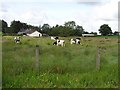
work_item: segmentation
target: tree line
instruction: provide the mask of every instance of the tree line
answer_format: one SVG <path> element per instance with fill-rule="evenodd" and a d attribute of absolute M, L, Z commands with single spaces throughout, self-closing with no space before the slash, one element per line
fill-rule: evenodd
<path fill-rule="evenodd" d="M 28 30 L 32 29 L 30 30 L 36 30 L 42 33 L 52 36 L 65 36 L 63 37 L 72 36 L 81 36 L 83 34 L 94 34 L 98 35 L 97 34 L 96 32 L 90 32 L 90 33 L 84 30 L 82 26 L 78 25 L 76 25 L 75 21 L 69 21 L 64 23 L 64 25 L 59 25 L 57 24 L 56 26 L 52 26 L 52 27 L 48 24 L 44 24 L 41 26 L 42 25 L 38 26 L 28 25 L 29 24 L 18 21 L 13 20 L 10 25 L 10 27 L 8 27 L 8 25 L 6 21 L 2 20 L 0 20 L 2 27 L 1 29 L 2 33 L 6 35 L 6 34 L 9 35 L 16 35 L 19 31 L 28 29 Z M 109 24 L 104 24 L 99 27 L 101 28 L 97 30 L 101 33 L 101 35 L 107 36 L 105 35 L 112 35 L 110 34 L 118 35 L 118 32 L 116 31 L 113 33 L 111 29 L 108 25 Z"/>

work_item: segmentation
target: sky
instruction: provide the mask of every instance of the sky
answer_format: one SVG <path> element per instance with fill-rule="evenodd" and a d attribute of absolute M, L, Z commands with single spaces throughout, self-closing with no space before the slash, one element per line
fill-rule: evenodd
<path fill-rule="evenodd" d="M 11 23 L 11 21 L 16 20 L 16 21 L 18 20 L 22 22 L 36 26 L 42 25 L 46 23 L 47 23 L 51 26 L 55 26 L 56 24 L 60 25 L 64 25 L 65 22 L 70 21 L 75 21 L 77 26 L 78 25 L 79 25 L 83 27 L 85 31 L 92 32 L 97 32 L 98 34 L 98 30 L 102 24 L 108 24 L 111 28 L 113 32 L 116 31 L 118 31 L 118 3 L 120 0 L 2 0 L 0 4 L 0 19 L 1 19 L 5 20 L 8 24 L 9 26 Z"/>

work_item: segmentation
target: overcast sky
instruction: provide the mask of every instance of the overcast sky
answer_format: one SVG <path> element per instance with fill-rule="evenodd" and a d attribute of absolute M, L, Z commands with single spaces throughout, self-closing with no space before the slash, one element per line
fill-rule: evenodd
<path fill-rule="evenodd" d="M 120 0 L 5 0 L 1 1 L 0 15 L 0 19 L 1 19 L 5 20 L 10 26 L 11 21 L 16 20 L 18 20 L 22 22 L 37 26 L 42 25 L 45 23 L 47 23 L 52 26 L 55 26 L 56 24 L 63 25 L 65 22 L 70 21 L 75 21 L 77 25 L 81 25 L 86 30 L 84 31 L 92 32 L 90 31 L 97 32 L 98 32 L 98 30 L 102 24 L 108 24 L 111 28 L 113 32 L 116 31 L 118 31 L 118 1 L 120 1 Z"/>

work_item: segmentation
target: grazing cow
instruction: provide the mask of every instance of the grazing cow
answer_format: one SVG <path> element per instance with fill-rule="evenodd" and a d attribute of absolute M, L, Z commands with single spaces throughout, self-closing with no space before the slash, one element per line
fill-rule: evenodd
<path fill-rule="evenodd" d="M 81 40 L 81 38 L 77 38 L 75 39 Z"/>
<path fill-rule="evenodd" d="M 54 44 L 52 45 L 57 45 L 57 41 L 56 41 L 52 43 Z"/>
<path fill-rule="evenodd" d="M 80 42 L 81 38 L 77 38 L 75 39 L 71 39 L 71 44 L 82 44 Z"/>
<path fill-rule="evenodd" d="M 54 42 L 54 46 L 55 44 L 58 46 L 63 46 L 61 47 L 65 46 L 65 40 L 56 40 L 58 41 Z M 56 44 L 56 43 L 57 43 L 58 44 Z"/>
<path fill-rule="evenodd" d="M 79 39 L 76 39 L 76 44 L 81 44 Z"/>
<path fill-rule="evenodd" d="M 51 37 L 51 40 L 55 40 L 55 38 L 53 37 Z"/>
<path fill-rule="evenodd" d="M 59 37 L 55 37 L 55 40 L 59 39 Z"/>
<path fill-rule="evenodd" d="M 71 39 L 71 44 L 76 44 L 76 39 Z"/>
<path fill-rule="evenodd" d="M 51 40 L 55 40 L 59 39 L 59 37 L 51 37 Z"/>
<path fill-rule="evenodd" d="M 15 37 L 14 40 L 16 43 L 20 43 L 20 37 Z"/>

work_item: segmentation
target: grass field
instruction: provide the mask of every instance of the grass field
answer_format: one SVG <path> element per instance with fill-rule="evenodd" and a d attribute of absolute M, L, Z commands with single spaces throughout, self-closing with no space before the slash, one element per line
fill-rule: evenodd
<path fill-rule="evenodd" d="M 50 37 L 35 38 L 25 37 L 21 37 L 23 43 L 19 44 L 14 43 L 13 37 L 11 36 L 5 36 L 3 37 L 2 46 L 2 75 L 3 73 L 2 81 L 3 79 L 2 84 L 3 88 L 117 88 L 118 86 L 118 38 L 116 37 L 111 37 L 107 39 L 104 39 L 104 37 L 86 37 L 82 38 L 81 43 L 82 41 L 82 45 L 70 45 L 69 41 L 71 37 L 61 37 L 61 39 L 65 39 L 66 43 L 66 47 L 54 46 L 52 44 L 53 40 L 50 40 Z M 98 45 L 100 48 L 100 53 L 101 67 L 99 71 L 96 68 L 97 51 Z M 36 54 L 35 56 L 36 45 L 39 45 L 39 52 L 40 50 L 39 59 L 39 68 L 37 71 L 36 68 Z"/>

